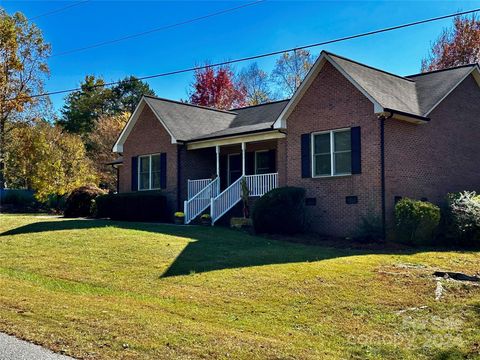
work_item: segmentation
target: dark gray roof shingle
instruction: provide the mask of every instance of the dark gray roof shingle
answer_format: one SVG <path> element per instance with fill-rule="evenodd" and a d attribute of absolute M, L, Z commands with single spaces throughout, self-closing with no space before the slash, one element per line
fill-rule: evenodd
<path fill-rule="evenodd" d="M 436 104 L 468 74 L 477 65 L 471 65 L 404 77 L 389 73 L 328 52 L 323 52 L 334 65 L 341 70 L 383 108 L 401 112 L 415 116 L 426 117 L 431 108 Z M 226 111 L 193 105 L 176 101 L 148 96 L 144 96 L 145 100 L 164 124 L 168 131 L 179 141 L 190 141 L 269 130 L 290 101 L 284 100 Z"/>
<path fill-rule="evenodd" d="M 460 67 L 444 70 L 424 73 L 408 76 L 408 78 L 415 81 L 419 105 L 420 113 L 425 115 L 457 84 L 476 66 L 474 65 L 468 65 Z"/>
<path fill-rule="evenodd" d="M 331 53 L 327 53 L 334 62 L 339 66 L 361 87 L 369 94 L 384 108 L 394 109 L 400 111 L 413 114 L 419 114 L 419 110 L 414 81 L 367 66 Z"/>
<path fill-rule="evenodd" d="M 145 100 L 177 140 L 181 141 L 185 141 L 252 132 L 270 129 L 272 125 L 280 114 L 288 102 L 288 100 L 279 101 L 275 102 L 225 111 L 183 103 L 166 99 L 158 98 L 150 96 L 144 96 Z"/>

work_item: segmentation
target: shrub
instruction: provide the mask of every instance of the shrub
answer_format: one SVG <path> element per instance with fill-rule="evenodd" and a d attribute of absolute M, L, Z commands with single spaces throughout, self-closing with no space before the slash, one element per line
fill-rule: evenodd
<path fill-rule="evenodd" d="M 382 223 L 381 217 L 373 215 L 367 215 L 369 216 L 362 217 L 361 221 L 353 237 L 356 240 L 360 242 L 378 242 L 384 240 L 383 228 Z"/>
<path fill-rule="evenodd" d="M 445 240 L 456 245 L 469 246 L 480 246 L 480 197 L 474 192 L 465 191 L 458 193 L 451 193 L 447 195 L 447 204 L 443 214 L 443 232 L 445 236 Z"/>
<path fill-rule="evenodd" d="M 291 187 L 283 187 L 269 191 L 255 202 L 252 215 L 253 226 L 256 232 L 261 233 L 270 233 L 291 234 L 303 232 L 305 227 L 305 191 L 303 188 Z"/>
<path fill-rule="evenodd" d="M 33 206 L 38 203 L 34 197 L 34 192 L 30 190 L 18 189 L 4 189 L 0 191 L 0 204 L 8 204 L 20 206 Z"/>
<path fill-rule="evenodd" d="M 105 194 L 104 191 L 94 186 L 82 186 L 72 191 L 66 200 L 64 214 L 65 217 L 84 217 L 92 215 L 91 212 L 91 206 L 92 202 L 97 196 Z"/>
<path fill-rule="evenodd" d="M 397 237 L 400 241 L 412 244 L 427 244 L 432 242 L 435 233 L 440 221 L 440 208 L 432 203 L 404 198 L 397 203 L 395 207 L 395 212 Z"/>
<path fill-rule="evenodd" d="M 169 220 L 166 198 L 162 193 L 154 191 L 136 192 L 115 194 L 101 195 L 95 199 L 95 204 L 96 210 L 94 216 L 98 218 L 110 218 L 115 220 L 136 221 L 152 221 L 165 222 Z"/>

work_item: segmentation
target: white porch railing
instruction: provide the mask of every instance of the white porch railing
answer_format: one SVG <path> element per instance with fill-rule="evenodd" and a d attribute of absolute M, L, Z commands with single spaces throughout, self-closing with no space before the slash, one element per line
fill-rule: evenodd
<path fill-rule="evenodd" d="M 271 174 L 252 175 L 242 176 L 217 196 L 211 199 L 211 214 L 212 226 L 221 217 L 241 200 L 241 181 L 245 178 L 249 192 L 249 196 L 262 196 L 267 192 L 277 187 L 278 181 L 278 173 L 269 173 Z"/>
<path fill-rule="evenodd" d="M 236 204 L 241 200 L 241 182 L 244 177 L 240 177 L 216 197 L 211 199 L 211 217 L 212 225 L 222 216 Z"/>
<path fill-rule="evenodd" d="M 270 174 L 250 175 L 245 176 L 247 182 L 247 186 L 249 190 L 249 196 L 261 196 L 278 186 L 278 173 L 268 173 Z"/>
<path fill-rule="evenodd" d="M 193 197 L 210 183 L 214 180 L 211 179 L 198 179 L 194 180 L 189 180 L 187 181 L 188 189 L 188 200 L 189 200 Z"/>
<path fill-rule="evenodd" d="M 192 198 L 184 202 L 184 211 L 185 219 L 184 217 L 185 224 L 189 224 L 192 220 L 202 213 L 211 203 L 211 199 L 215 197 L 220 193 L 220 187 L 219 176 L 209 183 L 201 190 L 195 194 Z"/>

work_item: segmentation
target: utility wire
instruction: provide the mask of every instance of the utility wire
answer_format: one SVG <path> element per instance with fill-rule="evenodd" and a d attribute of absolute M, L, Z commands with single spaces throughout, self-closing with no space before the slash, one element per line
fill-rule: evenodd
<path fill-rule="evenodd" d="M 339 38 L 288 49 L 284 49 L 267 53 L 260 54 L 217 63 L 208 65 L 198 66 L 151 75 L 141 77 L 137 77 L 133 80 L 125 80 L 129 82 L 137 80 L 145 80 L 149 79 L 169 76 L 208 68 L 221 66 L 263 58 L 281 54 L 286 52 L 290 52 L 339 42 L 386 32 L 436 21 L 453 17 L 472 13 L 480 11 L 480 8 L 475 9 L 422 20 L 395 26 Z M 36 98 L 46 96 L 72 92 L 82 90 L 82 88 L 80 87 L 37 94 L 29 96 L 29 98 Z M 90 86 L 91 89 L 99 87 L 106 87 L 118 84 L 121 81 L 115 81 L 97 85 Z M 22 97 L 15 97 L 9 101 L 17 100 Z"/>
<path fill-rule="evenodd" d="M 85 3 L 89 2 L 91 0 L 81 0 L 83 1 L 78 1 L 72 4 L 67 5 L 63 7 L 58 8 L 45 13 L 41 14 L 28 18 L 30 20 L 38 19 L 38 18 L 51 15 L 68 9 L 74 7 L 78 6 Z"/>
<path fill-rule="evenodd" d="M 107 45 L 112 44 L 131 39 L 173 28 L 189 24 L 231 12 L 255 5 L 267 1 L 265 0 L 258 0 L 223 10 L 186 20 L 180 22 L 159 27 L 148 30 L 141 32 L 128 35 L 114 39 L 104 41 L 96 43 L 90 45 L 61 52 L 52 54 L 52 57 L 58 56 L 62 56 L 87 50 Z"/>

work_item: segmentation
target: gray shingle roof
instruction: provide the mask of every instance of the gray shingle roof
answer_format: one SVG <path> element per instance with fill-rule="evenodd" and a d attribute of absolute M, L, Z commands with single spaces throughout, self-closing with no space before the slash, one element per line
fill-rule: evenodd
<path fill-rule="evenodd" d="M 144 96 L 145 100 L 177 140 L 186 141 L 196 137 L 203 136 L 228 128 L 237 114 L 231 112 L 202 107 L 180 102 L 148 96 Z"/>
<path fill-rule="evenodd" d="M 339 67 L 385 109 L 390 109 L 421 117 L 427 116 L 427 112 L 436 104 L 473 69 L 477 65 L 471 65 L 403 77 L 380 70 L 331 53 L 325 52 L 334 63 Z"/>
<path fill-rule="evenodd" d="M 470 65 L 455 68 L 403 77 L 380 70 L 328 52 L 323 52 L 331 62 L 369 95 L 376 102 L 384 109 L 397 111 L 419 117 L 426 117 L 431 108 L 436 104 L 468 74 L 477 65 Z M 220 110 L 149 96 L 144 96 L 145 100 L 164 124 L 168 131 L 179 141 L 190 141 L 262 131 L 269 131 L 290 100 L 283 100 L 255 106 L 233 109 L 229 111 Z"/>
<path fill-rule="evenodd" d="M 435 105 L 460 81 L 476 66 L 474 65 L 467 65 L 461 67 L 453 68 L 446 70 L 437 71 L 426 73 L 408 76 L 408 78 L 415 81 L 417 91 L 420 113 L 425 114 Z"/>
<path fill-rule="evenodd" d="M 178 141 L 188 141 L 213 137 L 224 136 L 266 130 L 270 129 L 277 118 L 288 102 L 288 100 L 278 101 L 260 105 L 234 109 L 227 111 L 193 105 L 165 99 L 148 96 L 144 96 L 145 100 L 165 125 Z"/>

